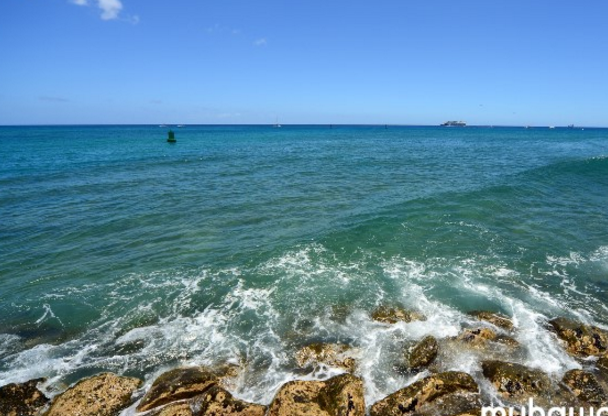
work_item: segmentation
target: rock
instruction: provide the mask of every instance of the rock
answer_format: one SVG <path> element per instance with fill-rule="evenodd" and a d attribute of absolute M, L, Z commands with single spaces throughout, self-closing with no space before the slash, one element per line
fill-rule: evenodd
<path fill-rule="evenodd" d="M 389 307 L 381 306 L 372 313 L 372 319 L 376 321 L 385 323 L 394 324 L 400 321 L 408 323 L 417 320 L 426 320 L 425 316 L 417 312 L 413 311 L 409 311 L 399 307 Z"/>
<path fill-rule="evenodd" d="M 163 374 L 155 380 L 150 389 L 142 399 L 136 410 L 140 413 L 165 404 L 180 400 L 191 398 L 204 392 L 212 386 L 216 385 L 218 381 L 216 376 L 212 373 L 200 367 L 191 367 L 187 368 L 178 368 L 167 372 Z"/>
<path fill-rule="evenodd" d="M 370 416 L 434 415 L 446 416 L 460 414 L 467 414 L 481 407 L 478 386 L 469 374 L 461 372 L 450 371 L 429 376 L 410 385 L 398 391 L 375 403 L 370 410 Z"/>
<path fill-rule="evenodd" d="M 506 335 L 498 334 L 496 338 L 492 341 L 498 343 L 499 343 L 511 348 L 516 348 L 520 347 L 520 343 L 515 339 L 512 337 Z"/>
<path fill-rule="evenodd" d="M 457 338 L 457 340 L 465 343 L 474 348 L 481 349 L 487 347 L 489 341 L 505 345 L 511 348 L 515 348 L 519 346 L 519 342 L 507 335 L 498 334 L 493 330 L 489 328 L 478 328 L 476 329 L 465 329 Z"/>
<path fill-rule="evenodd" d="M 189 402 L 181 402 L 174 404 L 170 404 L 156 411 L 152 411 L 145 416 L 194 416 L 192 408 Z"/>
<path fill-rule="evenodd" d="M 462 341 L 472 346 L 477 347 L 485 345 L 488 341 L 495 340 L 497 337 L 496 333 L 491 329 L 487 328 L 479 328 L 475 329 L 466 329 L 458 336 L 458 340 Z"/>
<path fill-rule="evenodd" d="M 204 393 L 189 399 L 185 402 L 173 403 L 149 414 L 149 416 L 264 416 L 267 410 L 266 406 L 248 403 L 234 398 L 231 394 L 221 387 L 216 385 L 211 385 Z"/>
<path fill-rule="evenodd" d="M 594 374 L 586 371 L 578 370 L 570 370 L 563 377 L 562 382 L 569 387 L 572 392 L 577 398 L 586 403 L 596 406 L 604 405 L 608 403 L 608 395 Z"/>
<path fill-rule="evenodd" d="M 0 415 L 7 416 L 26 416 L 38 414 L 38 411 L 44 407 L 49 400 L 43 393 L 38 390 L 37 385 L 46 380 L 42 378 L 19 384 L 11 383 L 0 388 Z"/>
<path fill-rule="evenodd" d="M 348 352 L 351 348 L 344 344 L 330 344 L 316 343 L 305 346 L 295 353 L 295 357 L 297 365 L 302 368 L 311 364 L 316 366 L 322 363 L 323 364 L 334 367 L 342 368 L 349 372 L 354 372 L 357 363 L 353 357 L 348 356 Z"/>
<path fill-rule="evenodd" d="M 93 377 L 82 380 L 60 395 L 56 397 L 45 416 L 63 416 L 68 415 L 89 416 L 114 416 L 122 409 L 130 404 L 133 392 L 141 385 L 142 381 L 135 378 L 123 377 L 110 373 L 104 373 Z"/>
<path fill-rule="evenodd" d="M 191 400 L 192 407 L 195 409 L 194 416 L 234 416 L 238 415 L 243 416 L 264 416 L 268 407 L 257 404 L 248 403 L 234 398 L 229 392 L 218 386 L 212 386 L 203 394 L 198 396 Z"/>
<path fill-rule="evenodd" d="M 550 321 L 549 323 L 561 339 L 567 343 L 567 351 L 572 354 L 580 357 L 597 356 L 602 355 L 608 352 L 608 333 L 601 329 L 594 326 L 584 324 L 564 318 L 557 318 Z"/>
<path fill-rule="evenodd" d="M 432 336 L 428 336 L 424 338 L 414 346 L 409 355 L 409 364 L 411 369 L 418 370 L 431 364 L 437 356 L 438 352 L 438 344 L 436 339 Z"/>
<path fill-rule="evenodd" d="M 512 331 L 514 327 L 512 322 L 509 318 L 505 316 L 500 314 L 487 311 L 472 311 L 468 314 L 475 317 L 480 320 L 488 322 L 498 327 L 508 331 Z"/>
<path fill-rule="evenodd" d="M 349 374 L 343 374 L 324 381 L 294 381 L 284 384 L 275 396 L 268 412 L 268 416 L 365 416 L 365 405 L 363 393 L 363 384 L 361 379 Z"/>
<path fill-rule="evenodd" d="M 553 390 L 551 381 L 547 375 L 541 371 L 529 368 L 519 364 L 492 360 L 482 362 L 482 369 L 484 376 L 490 380 L 501 396 L 505 398 L 527 399 L 530 397 L 539 397 L 545 395 Z"/>

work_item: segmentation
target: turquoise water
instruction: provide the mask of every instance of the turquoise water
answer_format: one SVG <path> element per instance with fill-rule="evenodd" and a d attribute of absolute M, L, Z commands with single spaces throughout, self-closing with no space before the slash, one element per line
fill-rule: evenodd
<path fill-rule="evenodd" d="M 244 399 L 268 403 L 281 383 L 296 378 L 324 378 L 340 370 L 304 374 L 294 366 L 293 351 L 312 341 L 346 342 L 358 349 L 368 402 L 380 398 L 408 382 L 408 376 L 393 372 L 391 366 L 400 342 L 432 334 L 445 339 L 471 323 L 465 312 L 478 308 L 499 311 L 513 318 L 520 331 L 516 337 L 528 348 L 521 361 L 557 374 L 579 365 L 566 356 L 543 325 L 554 316 L 566 316 L 608 327 L 608 130 L 596 129 L 379 127 L 371 126 L 192 126 L 176 129 L 177 145 L 166 144 L 166 129 L 155 126 L 88 126 L 80 127 L 0 127 L 0 384 L 48 376 L 48 388 L 57 391 L 83 376 L 101 371 L 140 376 L 148 382 L 162 370 L 182 364 L 237 363 L 244 369 L 233 392 Z M 369 313 L 380 304 L 397 304 L 423 312 L 429 320 L 390 327 L 371 321 Z M 477 361 L 465 354 L 442 357 L 445 369 L 479 370 Z"/>

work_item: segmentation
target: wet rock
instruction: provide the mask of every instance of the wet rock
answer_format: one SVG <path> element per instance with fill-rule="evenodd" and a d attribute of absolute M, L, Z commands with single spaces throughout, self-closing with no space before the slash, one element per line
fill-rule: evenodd
<path fill-rule="evenodd" d="M 322 364 L 334 367 L 342 368 L 349 372 L 354 372 L 356 366 L 356 362 L 354 358 L 348 354 L 351 349 L 348 345 L 342 344 L 333 344 L 315 343 L 306 346 L 297 351 L 295 355 L 296 362 L 299 367 L 303 368 L 311 364 L 315 366 Z"/>
<path fill-rule="evenodd" d="M 218 386 L 212 386 L 205 393 L 194 398 L 191 402 L 193 409 L 195 409 L 194 416 L 234 416 L 238 415 L 243 416 L 262 416 L 266 413 L 267 407 L 257 404 L 248 403 L 234 398 L 229 392 Z"/>
<path fill-rule="evenodd" d="M 141 385 L 142 381 L 135 378 L 123 377 L 110 373 L 104 373 L 93 377 L 82 380 L 60 395 L 56 397 L 45 416 L 63 416 L 67 415 L 92 416 L 114 416 L 122 409 L 130 404 L 132 400 L 132 393 Z"/>
<path fill-rule="evenodd" d="M 381 306 L 372 313 L 372 319 L 376 321 L 385 323 L 394 324 L 400 321 L 406 322 L 407 323 L 418 320 L 426 320 L 425 316 L 417 312 L 413 311 L 409 311 L 399 307 L 391 307 Z"/>
<path fill-rule="evenodd" d="M 487 328 L 479 328 L 475 329 L 466 329 L 458 336 L 458 340 L 462 341 L 475 347 L 478 347 L 486 345 L 487 341 L 495 340 L 497 338 L 497 334 L 491 329 Z"/>
<path fill-rule="evenodd" d="M 42 378 L 19 384 L 13 383 L 0 387 L 0 415 L 9 416 L 26 416 L 38 414 L 38 411 L 44 407 L 49 400 L 43 393 L 38 390 L 37 385 L 46 380 Z"/>
<path fill-rule="evenodd" d="M 500 361 L 491 360 L 482 362 L 482 369 L 484 376 L 490 380 L 501 396 L 505 398 L 527 399 L 530 397 L 539 397 L 545 395 L 553 390 L 552 382 L 547 375 L 541 371 L 537 370 L 518 364 Z"/>
<path fill-rule="evenodd" d="M 153 411 L 145 415 L 150 416 L 194 416 L 190 403 L 186 402 L 180 402 L 182 403 L 172 404 L 168 405 L 157 411 Z"/>
<path fill-rule="evenodd" d="M 324 381 L 294 381 L 286 383 L 277 393 L 270 406 L 267 416 L 365 416 L 365 404 L 363 394 L 363 384 L 361 379 L 349 374 L 343 374 Z"/>
<path fill-rule="evenodd" d="M 608 352 L 608 333 L 601 329 L 594 326 L 584 324 L 564 318 L 557 318 L 550 321 L 549 323 L 561 339 L 566 342 L 568 352 L 576 356 L 583 357 L 603 355 Z"/>
<path fill-rule="evenodd" d="M 562 381 L 572 392 L 579 400 L 596 406 L 608 404 L 608 395 L 594 374 L 583 370 L 570 370 L 563 377 Z"/>
<path fill-rule="evenodd" d="M 501 314 L 496 313 L 487 311 L 472 311 L 468 314 L 475 317 L 480 320 L 488 322 L 498 327 L 508 331 L 512 331 L 514 327 L 512 321 L 507 317 Z"/>
<path fill-rule="evenodd" d="M 438 352 L 438 344 L 436 339 L 432 336 L 427 336 L 417 343 L 410 352 L 408 361 L 411 369 L 418 370 L 431 364 L 437 356 Z"/>
<path fill-rule="evenodd" d="M 520 347 L 520 343 L 515 339 L 512 337 L 506 335 L 498 334 L 496 338 L 493 341 L 497 343 L 502 344 L 508 347 L 512 348 L 516 348 Z"/>
<path fill-rule="evenodd" d="M 234 398 L 229 392 L 217 385 L 213 385 L 207 389 L 204 393 L 189 399 L 184 402 L 170 404 L 156 411 L 152 411 L 148 416 L 264 416 L 267 410 L 266 406 L 248 403 Z"/>
<path fill-rule="evenodd" d="M 187 368 L 179 368 L 166 372 L 156 379 L 137 407 L 137 412 L 143 412 L 168 403 L 193 397 L 205 392 L 209 388 L 217 384 L 218 380 L 216 376 L 209 371 L 199 367 L 191 367 Z"/>
<path fill-rule="evenodd" d="M 481 407 L 478 386 L 470 375 L 466 373 L 451 371 L 432 375 L 416 382 L 398 391 L 375 403 L 370 410 L 370 416 L 432 415 L 438 415 L 445 416 L 470 413 Z"/>

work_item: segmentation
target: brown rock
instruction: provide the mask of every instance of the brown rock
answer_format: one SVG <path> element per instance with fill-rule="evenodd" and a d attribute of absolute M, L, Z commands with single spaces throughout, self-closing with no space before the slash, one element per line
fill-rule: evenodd
<path fill-rule="evenodd" d="M 248 403 L 234 398 L 228 391 L 217 385 L 213 385 L 207 389 L 204 393 L 189 399 L 185 402 L 176 403 L 170 404 L 157 411 L 153 411 L 149 416 L 264 416 L 267 408 L 261 405 Z"/>
<path fill-rule="evenodd" d="M 321 363 L 335 367 L 342 368 L 349 372 L 354 372 L 356 366 L 356 362 L 354 358 L 349 356 L 350 347 L 344 344 L 330 344 L 316 343 L 305 346 L 295 353 L 296 363 L 302 368 L 311 364 L 316 366 Z"/>
<path fill-rule="evenodd" d="M 266 406 L 249 403 L 236 399 L 228 392 L 219 386 L 213 386 L 203 394 L 196 397 L 191 401 L 193 409 L 197 409 L 193 416 L 264 416 L 267 410 Z"/>
<path fill-rule="evenodd" d="M 131 398 L 134 391 L 141 385 L 141 381 L 135 378 L 123 377 L 110 373 L 105 373 L 86 379 L 82 380 L 60 395 L 56 397 L 45 416 L 64 416 L 68 415 L 89 416 L 113 416 L 131 403 Z"/>
<path fill-rule="evenodd" d="M 179 402 L 181 403 L 170 404 L 164 407 L 159 410 L 148 413 L 147 416 L 194 416 L 191 406 L 189 402 Z"/>
<path fill-rule="evenodd" d="M 294 381 L 286 383 L 277 393 L 268 411 L 268 416 L 365 416 L 365 404 L 363 396 L 363 382 L 358 378 L 349 374 L 343 374 L 324 381 Z"/>
<path fill-rule="evenodd" d="M 189 368 L 180 368 L 169 371 L 163 374 L 155 380 L 150 389 L 137 407 L 137 412 L 143 412 L 168 403 L 193 397 L 203 393 L 212 386 L 217 384 L 217 377 L 212 373 L 200 367 L 191 367 Z"/>
<path fill-rule="evenodd" d="M 510 331 L 514 328 L 512 321 L 507 317 L 501 314 L 491 312 L 487 311 L 473 311 L 468 314 L 473 316 L 480 320 L 488 322 L 500 328 Z"/>
<path fill-rule="evenodd" d="M 476 347 L 485 345 L 488 341 L 495 340 L 497 337 L 496 333 L 491 329 L 487 328 L 478 328 L 476 329 L 466 329 L 458 336 L 458 340 L 462 341 Z"/>
<path fill-rule="evenodd" d="M 567 351 L 572 354 L 580 357 L 597 356 L 602 355 L 608 352 L 608 334 L 603 330 L 595 326 L 587 325 L 571 320 L 564 318 L 557 318 L 550 321 L 549 323 L 561 339 L 567 343 Z"/>
<path fill-rule="evenodd" d="M 413 311 L 409 311 L 399 307 L 389 307 L 381 306 L 372 313 L 372 319 L 376 321 L 393 324 L 402 321 L 408 323 L 417 320 L 426 320 L 425 316 L 417 312 Z"/>
<path fill-rule="evenodd" d="M 552 391 L 552 384 L 549 378 L 546 374 L 539 370 L 532 369 L 519 364 L 491 360 L 482 362 L 482 368 L 484 376 L 489 379 L 501 395 L 506 398 L 525 398 L 542 396 Z"/>
<path fill-rule="evenodd" d="M 477 385 L 471 376 L 467 373 L 451 371 L 432 375 L 416 382 L 396 392 L 377 402 L 371 407 L 370 416 L 434 415 L 440 415 L 444 416 L 460 414 L 465 414 L 481 407 Z"/>
<path fill-rule="evenodd" d="M 38 414 L 38 411 L 44 407 L 49 400 L 37 388 L 38 384 L 46 380 L 42 378 L 19 384 L 11 383 L 0 388 L 0 415 L 7 416 L 26 416 Z"/>
<path fill-rule="evenodd" d="M 596 406 L 605 405 L 608 401 L 608 395 L 594 374 L 586 371 L 578 370 L 570 370 L 563 377 L 562 382 L 569 387 L 576 397 L 582 401 Z"/>
<path fill-rule="evenodd" d="M 432 336 L 428 336 L 424 338 L 414 346 L 409 355 L 409 364 L 411 369 L 417 370 L 427 366 L 434 361 L 438 353 L 438 344 L 436 339 Z"/>

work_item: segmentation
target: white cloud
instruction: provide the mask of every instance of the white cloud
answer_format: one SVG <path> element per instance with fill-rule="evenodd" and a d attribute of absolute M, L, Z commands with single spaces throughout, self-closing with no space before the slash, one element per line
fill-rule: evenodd
<path fill-rule="evenodd" d="M 101 18 L 104 20 L 110 20 L 118 18 L 119 14 L 123 7 L 121 0 L 95 0 L 99 9 L 102 11 Z M 80 6 L 89 6 L 89 0 L 69 0 L 70 3 Z M 136 15 L 133 20 L 135 24 L 140 20 Z"/>
<path fill-rule="evenodd" d="M 255 40 L 254 43 L 255 46 L 263 46 L 267 45 L 267 41 L 266 38 L 262 38 Z"/>
<path fill-rule="evenodd" d="M 118 0 L 97 0 L 98 6 L 102 11 L 101 19 L 105 20 L 109 20 L 117 18 L 119 14 L 123 7 L 122 3 Z M 76 0 L 81 1 L 83 0 Z"/>

